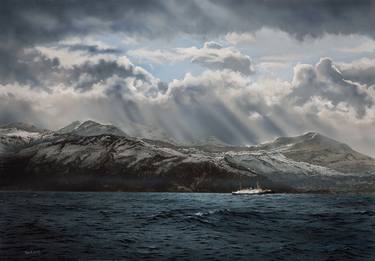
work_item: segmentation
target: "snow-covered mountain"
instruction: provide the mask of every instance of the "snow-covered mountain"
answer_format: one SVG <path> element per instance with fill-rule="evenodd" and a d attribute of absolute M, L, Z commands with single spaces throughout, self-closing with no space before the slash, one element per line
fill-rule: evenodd
<path fill-rule="evenodd" d="M 344 173 L 361 173 L 373 170 L 375 169 L 374 159 L 368 156 L 355 151 L 347 145 L 315 132 L 309 132 L 300 136 L 292 137 L 281 137 L 272 142 L 266 143 L 251 147 L 250 150 L 255 151 L 277 152 L 292 160 L 299 162 L 304 162 L 320 166 L 323 166 Z"/>
<path fill-rule="evenodd" d="M 1 175 L 0 188 L 17 189 L 107 190 L 148 191 L 230 191 L 242 186 L 251 186 L 258 182 L 263 186 L 270 188 L 278 192 L 307 191 L 356 192 L 375 192 L 375 160 L 352 149 L 346 145 L 317 133 L 308 133 L 295 137 L 282 137 L 270 142 L 250 147 L 234 147 L 221 144 L 178 145 L 163 141 L 129 137 L 121 130 L 111 125 L 104 125 L 91 121 L 75 122 L 55 132 L 27 132 L 26 136 L 12 136 L 20 129 L 0 129 L 0 144 L 10 137 L 18 137 L 19 144 L 11 150 L 6 146 L 1 149 L 7 153 L 0 154 L 0 169 Z M 35 133 L 35 138 L 28 139 L 32 133 Z"/>
<path fill-rule="evenodd" d="M 0 125 L 0 153 L 4 153 L 17 150 L 19 148 L 21 148 L 40 138 L 49 131 L 42 129 L 37 128 L 33 125 L 24 123 L 9 123 L 11 124 Z"/>
<path fill-rule="evenodd" d="M 81 121 L 75 121 L 68 125 L 56 131 L 56 133 L 63 134 L 68 134 L 66 133 L 75 134 L 81 136 L 94 136 L 98 135 L 109 134 L 119 136 L 128 136 L 122 130 L 112 125 L 104 125 L 91 120 L 87 120 L 89 121 L 79 122 Z"/>

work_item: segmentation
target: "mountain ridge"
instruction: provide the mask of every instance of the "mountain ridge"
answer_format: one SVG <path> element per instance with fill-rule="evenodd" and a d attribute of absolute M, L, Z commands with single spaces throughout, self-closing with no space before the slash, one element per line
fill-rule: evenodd
<path fill-rule="evenodd" d="M 238 188 L 240 184 L 244 186 L 253 186 L 258 182 L 276 192 L 309 192 L 313 191 L 348 192 L 375 191 L 375 160 L 352 149 L 347 145 L 315 132 L 309 132 L 295 137 L 279 137 L 273 141 L 249 147 L 227 146 L 220 144 L 179 145 L 164 141 L 153 140 L 129 136 L 112 125 L 105 125 L 92 121 L 80 122 L 76 121 L 55 132 L 52 131 L 29 140 L 17 136 L 18 144 L 11 150 L 12 140 L 0 131 L 0 150 L 5 139 L 8 143 L 0 156 L 0 168 L 1 172 L 0 189 L 45 189 L 68 190 L 179 191 L 229 192 Z"/>
<path fill-rule="evenodd" d="M 289 137 L 280 137 L 271 142 L 266 143 L 255 146 L 251 149 L 256 150 L 266 150 L 277 151 L 289 158 L 290 158 L 296 161 L 300 161 L 312 164 L 317 164 L 321 166 L 328 167 L 338 171 L 347 173 L 359 169 L 363 172 L 373 169 L 375 167 L 373 158 L 371 157 L 356 151 L 346 144 L 335 140 L 316 132 L 308 132 L 299 136 Z"/>

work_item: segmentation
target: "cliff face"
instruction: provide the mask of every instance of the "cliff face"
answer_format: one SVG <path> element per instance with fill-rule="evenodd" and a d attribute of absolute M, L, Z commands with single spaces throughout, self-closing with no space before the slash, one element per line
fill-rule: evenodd
<path fill-rule="evenodd" d="M 307 134 L 297 137 L 277 139 L 273 142 L 252 147 L 237 147 L 221 146 L 213 148 L 208 146 L 178 146 L 167 142 L 134 138 L 130 137 L 124 133 L 117 135 L 118 131 L 110 126 L 90 123 L 83 126 L 84 132 L 76 132 L 81 124 L 76 124 L 57 132 L 26 132 L 21 136 L 17 136 L 18 129 L 5 132 L 0 136 L 3 149 L 0 153 L 0 188 L 5 189 L 71 190 L 124 191 L 185 191 L 228 192 L 243 187 L 253 186 L 258 182 L 263 186 L 278 192 L 311 191 L 375 191 L 375 164 L 373 159 L 354 151 L 345 145 L 329 139 L 319 134 Z"/>

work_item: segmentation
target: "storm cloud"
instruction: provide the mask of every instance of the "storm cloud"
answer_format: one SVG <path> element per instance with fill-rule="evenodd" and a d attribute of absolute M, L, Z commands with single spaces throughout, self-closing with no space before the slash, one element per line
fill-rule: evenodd
<path fill-rule="evenodd" d="M 132 0 L 123 1 L 73 0 L 66 1 L 34 0 L 27 1 L 19 0 L 6 0 L 1 2 L 0 11 L 0 58 L 2 62 L 0 73 L 3 82 L 15 78 L 8 75 L 19 75 L 23 73 L 23 54 L 26 48 L 31 48 L 39 44 L 54 42 L 69 36 L 84 35 L 102 32 L 123 32 L 129 35 L 141 35 L 150 39 L 161 38 L 170 38 L 182 35 L 191 34 L 206 37 L 212 37 L 232 32 L 253 32 L 263 27 L 268 27 L 282 30 L 300 39 L 306 36 L 318 37 L 325 33 L 340 34 L 362 34 L 374 37 L 375 33 L 373 26 L 375 19 L 375 3 L 370 0 L 349 1 L 329 0 L 300 1 L 292 0 L 279 1 L 275 0 L 261 1 L 190 1 L 170 0 L 166 1 Z M 23 76 L 17 76 L 27 81 L 35 81 L 26 71 Z M 198 58 L 194 61 L 207 64 L 207 58 Z M 233 63 L 233 58 L 228 57 L 226 63 Z M 87 51 L 95 51 L 95 47 L 90 46 Z M 244 66 L 248 62 L 243 60 Z"/>
<path fill-rule="evenodd" d="M 114 0 L 101 1 L 97 0 L 72 0 L 66 1 L 32 0 L 28 1 L 16 0 L 4 0 L 0 8 L 2 33 L 1 38 L 9 41 L 16 41 L 20 44 L 26 45 L 42 41 L 53 41 L 70 34 L 83 34 L 95 31 L 106 30 L 121 31 L 152 36 L 181 33 L 198 34 L 216 34 L 237 31 L 253 31 L 265 26 L 280 29 L 298 37 L 302 37 L 306 35 L 318 36 L 324 33 L 343 34 L 357 33 L 375 36 L 375 32 L 372 25 L 375 21 L 374 11 L 375 3 L 370 0 L 360 0 L 356 1 L 346 0 L 300 0 L 234 1 L 225 0 L 213 1 L 193 1 L 171 0 L 167 1 L 133 0 L 118 1 Z"/>
<path fill-rule="evenodd" d="M 340 137 L 343 141 L 351 140 L 355 146 L 373 154 L 369 143 L 370 132 L 375 131 L 374 92 L 375 79 L 373 53 L 367 52 L 368 57 L 362 57 L 357 53 L 342 53 L 334 47 L 336 38 L 343 40 L 342 47 L 354 48 L 356 43 L 364 38 L 371 44 L 375 36 L 375 2 L 370 0 L 290 0 L 244 1 L 214 0 L 194 1 L 171 0 L 162 1 L 130 0 L 123 1 L 75 0 L 6 0 L 0 4 L 0 123 L 23 121 L 54 129 L 76 120 L 91 119 L 120 126 L 130 134 L 157 138 L 166 137 L 183 142 L 195 142 L 211 136 L 230 144 L 252 144 L 279 136 L 300 134 L 305 131 L 319 131 L 327 135 Z M 327 59 L 320 49 L 329 49 L 333 56 Z M 353 139 L 353 133 L 362 133 Z M 131 39 L 133 44 L 123 43 Z"/>

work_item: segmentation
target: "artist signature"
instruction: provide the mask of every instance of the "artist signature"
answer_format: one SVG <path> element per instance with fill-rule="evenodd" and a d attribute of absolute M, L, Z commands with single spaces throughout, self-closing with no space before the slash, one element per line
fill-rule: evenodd
<path fill-rule="evenodd" d="M 39 250 L 26 250 L 24 251 L 25 255 L 40 255 L 41 253 L 41 251 Z"/>

